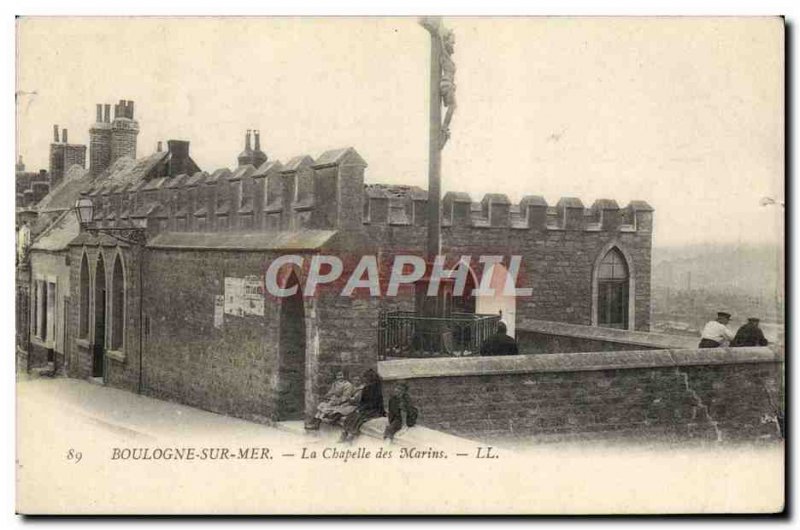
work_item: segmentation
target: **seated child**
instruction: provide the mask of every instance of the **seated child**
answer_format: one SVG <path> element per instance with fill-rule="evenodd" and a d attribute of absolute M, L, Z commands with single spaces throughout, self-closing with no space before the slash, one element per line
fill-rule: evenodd
<path fill-rule="evenodd" d="M 350 412 L 347 408 L 353 395 L 355 388 L 350 382 L 345 379 L 345 373 L 340 370 L 336 372 L 335 379 L 326 395 L 324 396 L 323 401 L 319 403 L 315 417 L 318 426 L 319 422 L 334 423 Z"/>
<path fill-rule="evenodd" d="M 388 424 L 384 432 L 384 439 L 393 440 L 396 433 L 402 429 L 405 425 L 412 428 L 416 423 L 418 413 L 418 409 L 412 405 L 410 397 L 408 394 L 408 384 L 404 382 L 400 382 L 395 385 L 393 389 L 393 393 L 389 400 L 388 407 Z"/>

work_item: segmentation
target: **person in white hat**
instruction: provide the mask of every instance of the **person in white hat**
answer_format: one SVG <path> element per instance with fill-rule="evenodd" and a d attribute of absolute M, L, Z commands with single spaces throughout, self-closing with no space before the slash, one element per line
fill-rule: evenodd
<path fill-rule="evenodd" d="M 726 312 L 718 312 L 716 320 L 709 321 L 704 327 L 701 334 L 701 340 L 699 344 L 699 348 L 715 348 L 727 345 L 734 337 L 734 333 L 727 325 L 730 321 L 731 315 Z"/>

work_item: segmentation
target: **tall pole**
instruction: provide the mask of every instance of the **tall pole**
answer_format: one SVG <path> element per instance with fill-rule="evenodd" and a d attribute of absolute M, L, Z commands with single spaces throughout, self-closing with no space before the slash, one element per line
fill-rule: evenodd
<path fill-rule="evenodd" d="M 440 252 L 441 244 L 440 232 L 441 228 L 441 128 L 442 124 L 441 111 L 441 41 L 439 36 L 431 31 L 430 92 L 429 145 L 429 166 L 427 216 L 428 223 L 427 232 L 427 257 L 431 264 Z"/>

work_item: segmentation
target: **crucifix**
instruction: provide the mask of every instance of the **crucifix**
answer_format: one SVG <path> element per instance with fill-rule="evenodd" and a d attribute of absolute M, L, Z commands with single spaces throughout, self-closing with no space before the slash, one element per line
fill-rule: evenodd
<path fill-rule="evenodd" d="M 455 92 L 456 88 L 454 80 L 456 67 L 452 57 L 454 52 L 455 37 L 452 31 L 444 27 L 440 17 L 422 17 L 419 23 L 430 33 L 431 43 L 429 149 L 428 222 L 427 249 L 428 259 L 432 261 L 439 254 L 441 245 L 440 236 L 441 214 L 441 151 L 450 137 L 450 124 L 456 108 Z M 442 105 L 447 109 L 442 121 Z"/>
<path fill-rule="evenodd" d="M 427 243 L 426 247 L 427 273 L 416 285 L 416 298 L 417 314 L 424 317 L 446 318 L 450 316 L 452 305 L 453 280 L 449 278 L 443 278 L 437 283 L 438 287 L 431 286 L 431 276 L 434 262 L 441 252 L 441 152 L 450 137 L 450 124 L 456 107 L 455 92 L 455 65 L 453 58 L 455 39 L 452 31 L 443 27 L 440 17 L 422 17 L 419 22 L 429 32 L 431 45 L 430 78 L 429 165 L 427 213 Z M 447 336 L 446 326 L 440 321 L 433 321 L 425 324 L 426 330 L 418 329 L 431 341 L 422 349 L 446 350 Z M 442 120 L 443 107 L 447 110 Z M 429 287 L 437 291 L 431 294 Z"/>

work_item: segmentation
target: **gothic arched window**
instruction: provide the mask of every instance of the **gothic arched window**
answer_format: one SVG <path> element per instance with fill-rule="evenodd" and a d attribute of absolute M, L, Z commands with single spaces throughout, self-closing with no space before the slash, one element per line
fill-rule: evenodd
<path fill-rule="evenodd" d="M 124 277 L 121 257 L 117 256 L 114 266 L 112 279 L 111 312 L 111 349 L 116 350 L 122 350 L 124 342 L 124 306 L 125 294 Z"/>
<path fill-rule="evenodd" d="M 629 316 L 628 312 L 629 302 L 629 273 L 625 258 L 617 248 L 612 248 L 601 260 L 597 274 L 598 289 L 597 304 L 597 321 L 599 326 L 627 329 Z"/>
<path fill-rule="evenodd" d="M 88 261 L 85 253 L 81 260 L 80 274 L 79 323 L 79 338 L 87 338 L 89 331 L 89 310 L 90 282 Z"/>

